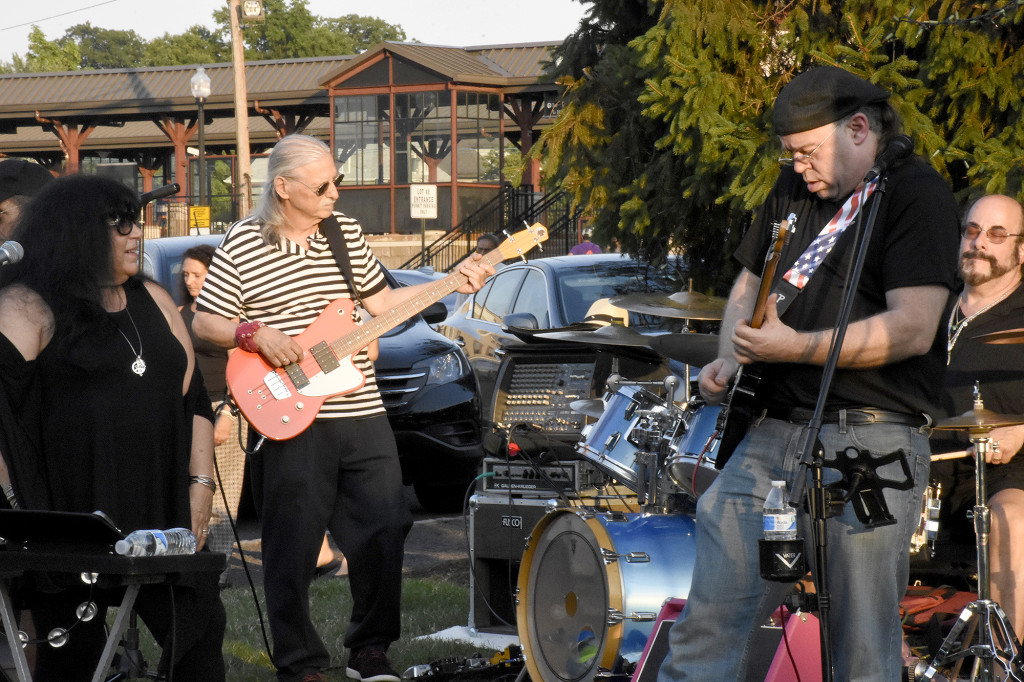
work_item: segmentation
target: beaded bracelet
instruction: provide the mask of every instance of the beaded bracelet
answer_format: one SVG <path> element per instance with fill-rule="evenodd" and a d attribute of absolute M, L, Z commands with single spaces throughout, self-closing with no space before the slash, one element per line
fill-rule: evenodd
<path fill-rule="evenodd" d="M 215 494 L 217 490 L 217 486 L 215 481 L 211 476 L 205 475 L 192 475 L 189 479 L 190 484 L 199 484 L 209 488 Z"/>
<path fill-rule="evenodd" d="M 255 353 L 260 351 L 255 343 L 254 338 L 255 333 L 261 328 L 267 326 L 262 321 L 256 320 L 255 321 L 245 322 L 238 325 L 235 332 L 235 341 L 237 346 L 242 350 Z"/>
<path fill-rule="evenodd" d="M 9 504 L 12 509 L 16 509 L 21 508 L 19 504 L 12 485 L 7 485 L 2 487 L 5 496 Z"/>

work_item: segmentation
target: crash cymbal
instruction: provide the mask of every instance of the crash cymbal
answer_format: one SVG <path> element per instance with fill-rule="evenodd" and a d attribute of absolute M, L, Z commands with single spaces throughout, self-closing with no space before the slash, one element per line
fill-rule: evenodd
<path fill-rule="evenodd" d="M 981 432 L 990 430 L 994 428 L 1024 424 L 1024 415 L 1009 415 L 999 414 L 982 407 L 968 411 L 959 416 L 945 419 L 938 422 L 934 425 L 934 430 L 963 430 L 971 432 Z"/>
<path fill-rule="evenodd" d="M 633 312 L 657 316 L 695 320 L 721 320 L 727 303 L 727 299 L 691 292 L 679 292 L 669 295 L 657 292 L 622 295 L 610 298 L 611 304 Z"/>
<path fill-rule="evenodd" d="M 698 367 L 702 367 L 717 358 L 719 337 L 713 334 L 685 333 L 674 333 L 649 338 L 649 346 L 660 355 Z"/>
<path fill-rule="evenodd" d="M 587 416 L 597 418 L 601 417 L 605 409 L 605 404 L 603 400 L 595 398 L 596 399 L 585 399 L 572 401 L 569 405 L 574 412 Z"/>
<path fill-rule="evenodd" d="M 650 337 L 645 336 L 629 328 L 616 325 L 609 325 L 590 331 L 565 331 L 541 333 L 535 334 L 535 337 L 540 338 L 573 342 L 596 345 L 643 347 L 649 347 Z"/>
<path fill-rule="evenodd" d="M 973 338 L 989 344 L 1019 344 L 1024 343 L 1024 328 L 1017 328 L 980 335 Z"/>

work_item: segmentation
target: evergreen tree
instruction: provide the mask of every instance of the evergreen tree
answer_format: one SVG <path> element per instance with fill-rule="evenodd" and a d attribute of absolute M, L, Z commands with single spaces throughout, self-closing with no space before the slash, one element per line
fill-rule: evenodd
<path fill-rule="evenodd" d="M 892 100 L 919 152 L 947 177 L 962 202 L 990 191 L 1023 197 L 1024 124 L 1020 124 L 1024 81 L 1024 1 L 983 2 L 895 0 L 834 0 L 828 3 L 752 1 L 725 3 L 702 0 L 592 0 L 592 8 L 554 69 L 566 88 L 561 115 L 536 148 L 553 183 L 571 192 L 578 204 L 595 216 L 595 235 L 606 243 L 615 237 L 627 250 L 656 257 L 673 249 L 686 249 L 699 287 L 724 293 L 737 271 L 730 254 L 778 175 L 779 142 L 771 128 L 771 106 L 778 92 L 793 76 L 814 65 L 839 65 L 893 92 Z M 601 34 L 616 38 L 601 44 Z M 645 27 L 638 14 L 652 19 Z"/>

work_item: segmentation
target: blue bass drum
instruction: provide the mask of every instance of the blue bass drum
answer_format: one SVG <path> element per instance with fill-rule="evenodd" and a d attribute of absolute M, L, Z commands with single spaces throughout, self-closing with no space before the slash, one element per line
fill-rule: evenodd
<path fill-rule="evenodd" d="M 519 572 L 517 610 L 518 635 L 525 654 L 527 667 L 532 680 L 592 681 L 600 669 L 621 671 L 621 659 L 635 664 L 641 656 L 663 602 L 669 598 L 686 598 L 691 582 L 695 555 L 694 520 L 687 515 L 658 515 L 556 510 L 544 516 L 531 533 Z"/>

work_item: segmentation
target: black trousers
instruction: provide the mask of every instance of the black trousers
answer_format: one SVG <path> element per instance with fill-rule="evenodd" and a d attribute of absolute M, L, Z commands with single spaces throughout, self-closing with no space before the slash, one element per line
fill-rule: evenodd
<path fill-rule="evenodd" d="M 328 529 L 348 560 L 349 579 L 354 607 L 344 645 L 351 649 L 373 646 L 386 647 L 399 637 L 402 565 L 405 537 L 411 526 L 411 517 L 403 498 L 401 472 L 393 433 L 385 416 L 362 419 L 328 419 L 315 421 L 305 432 L 287 441 L 266 441 L 252 459 L 253 489 L 261 519 L 265 592 L 273 642 L 273 660 L 280 681 L 292 680 L 330 667 L 330 655 L 311 620 L 308 594 L 324 532 Z"/>

